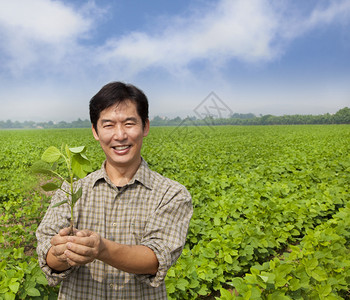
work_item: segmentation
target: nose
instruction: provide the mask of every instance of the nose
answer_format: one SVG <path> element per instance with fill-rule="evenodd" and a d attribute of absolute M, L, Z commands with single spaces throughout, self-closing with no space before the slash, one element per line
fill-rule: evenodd
<path fill-rule="evenodd" d="M 114 139 L 118 141 L 122 141 L 126 139 L 127 139 L 127 134 L 124 128 L 122 127 L 124 126 L 118 126 L 115 128 L 114 135 Z"/>

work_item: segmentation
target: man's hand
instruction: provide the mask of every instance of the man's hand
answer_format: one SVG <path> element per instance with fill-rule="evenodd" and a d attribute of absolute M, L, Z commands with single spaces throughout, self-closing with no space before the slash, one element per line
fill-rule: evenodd
<path fill-rule="evenodd" d="M 65 228 L 60 231 L 58 235 L 54 236 L 51 241 L 52 246 L 49 251 L 47 257 L 47 262 L 50 267 L 57 271 L 63 271 L 68 269 L 72 266 L 78 266 L 87 264 L 97 259 L 126 272 L 137 274 L 156 274 L 159 266 L 158 260 L 152 249 L 142 245 L 123 245 L 103 238 L 98 234 L 89 230 L 75 231 L 75 236 L 68 236 L 69 232 L 69 228 Z"/>
<path fill-rule="evenodd" d="M 58 234 L 54 236 L 51 240 L 51 247 L 48 252 L 46 260 L 47 260 L 47 264 L 53 269 L 57 271 L 63 271 L 69 268 L 70 268 L 66 255 L 64 253 L 67 249 L 67 242 L 68 236 L 70 232 L 70 228 L 68 227 L 60 230 Z"/>
<path fill-rule="evenodd" d="M 89 230 L 76 231 L 75 236 L 68 236 L 67 239 L 66 249 L 64 249 L 63 254 L 67 261 L 70 266 L 75 266 L 84 265 L 93 261 L 97 258 L 100 252 L 101 236 L 98 234 Z"/>

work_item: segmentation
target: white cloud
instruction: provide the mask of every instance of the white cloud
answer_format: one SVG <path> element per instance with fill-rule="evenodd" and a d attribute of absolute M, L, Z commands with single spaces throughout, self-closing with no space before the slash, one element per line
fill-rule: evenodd
<path fill-rule="evenodd" d="M 290 2 L 286 1 L 277 3 L 266 0 L 221 0 L 214 4 L 205 11 L 201 10 L 183 18 L 177 16 L 172 19 L 166 19 L 164 24 L 158 24 L 160 29 L 157 33 L 133 32 L 121 38 L 112 38 L 98 50 L 96 55 L 98 64 L 112 66 L 132 75 L 152 67 L 159 67 L 173 73 L 185 71 L 190 64 L 197 61 L 206 62 L 215 66 L 221 66 L 231 60 L 237 60 L 249 63 L 270 61 L 281 56 L 291 42 L 296 38 L 322 25 L 349 19 L 350 7 L 350 1 L 342 0 L 326 2 L 327 5 L 318 6 L 305 17 L 290 9 Z"/>
<path fill-rule="evenodd" d="M 67 39 L 70 39 L 75 37 L 88 29 L 90 25 L 84 18 L 73 11 L 73 10 L 59 2 L 55 1 L 39 0 L 27 0 L 25 1 L 16 0 L 4 1 L 2 2 L 0 14 L 0 23 L 8 28 L 13 32 L 17 31 L 21 36 L 48 43 L 53 43 L 57 44 Z"/>
<path fill-rule="evenodd" d="M 136 31 L 128 33 L 121 37 L 111 36 L 99 47 L 89 43 L 88 38 L 95 33 L 99 25 L 96 20 L 105 12 L 90 0 L 78 9 L 63 2 L 50 0 L 0 0 L 0 54 L 7 59 L 2 59 L 2 70 L 9 71 L 13 75 L 31 74 L 30 71 L 35 70 L 37 74 L 54 73 L 61 74 L 87 74 L 90 69 L 99 70 L 95 76 L 103 74 L 123 75 L 128 78 L 150 68 L 159 68 L 180 77 L 190 70 L 193 63 L 199 62 L 219 69 L 230 61 L 235 60 L 251 63 L 271 61 L 282 55 L 289 43 L 299 36 L 324 24 L 328 24 L 340 20 L 347 20 L 350 12 L 350 0 L 336 0 L 323 2 L 306 16 L 298 15 L 290 9 L 291 1 L 274 2 L 267 0 L 220 0 L 214 3 L 208 2 L 201 7 L 194 8 L 185 15 L 176 16 L 160 19 L 156 25 L 157 29 L 152 32 Z"/>
<path fill-rule="evenodd" d="M 29 67 L 42 65 L 44 63 L 56 63 L 59 61 L 64 60 L 68 53 L 72 54 L 72 48 L 76 47 L 77 40 L 86 34 L 91 29 L 91 21 L 69 7 L 57 1 L 45 0 L 13 0 L 9 1 L 3 0 L 0 3 L 0 34 L 1 42 L 0 51 L 8 58 L 6 64 L 2 66 L 10 70 L 12 74 L 20 74 Z"/>
<path fill-rule="evenodd" d="M 214 61 L 217 63 L 224 62 L 228 59 L 235 58 L 246 61 L 257 61 L 270 59 L 275 53 L 271 45 L 274 39 L 278 24 L 278 19 L 272 7 L 264 0 L 239 1 L 223 0 L 206 12 L 198 12 L 189 17 L 182 19 L 178 17 L 166 21 L 169 25 L 159 26 L 165 30 L 153 35 L 142 32 L 133 32 L 120 39 L 110 39 L 99 51 L 99 63 L 116 63 L 129 67 L 134 73 L 152 66 L 163 67 L 167 69 L 184 68 L 193 61 L 202 60 Z"/>
<path fill-rule="evenodd" d="M 309 18 L 306 23 L 306 28 L 310 28 L 310 29 L 319 25 L 329 24 L 335 21 L 340 21 L 345 18 L 349 20 L 350 12 L 350 1 L 332 1 L 328 7 L 321 8 L 321 7 L 315 9 L 311 14 Z"/>
<path fill-rule="evenodd" d="M 334 0 L 332 1 L 328 1 L 326 2 L 320 1 L 318 6 L 317 6 L 311 11 L 309 15 L 305 17 L 297 16 L 287 18 L 285 22 L 281 24 L 280 34 L 284 39 L 288 40 L 292 40 L 300 36 L 320 27 L 325 25 L 329 25 L 335 23 L 349 23 L 350 17 L 350 0 Z"/>

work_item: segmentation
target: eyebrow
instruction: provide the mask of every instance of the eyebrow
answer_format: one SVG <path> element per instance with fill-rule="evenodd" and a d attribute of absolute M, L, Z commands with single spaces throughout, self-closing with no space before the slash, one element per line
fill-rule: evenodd
<path fill-rule="evenodd" d="M 112 120 L 108 119 L 102 119 L 101 122 L 102 124 L 110 122 L 114 122 Z"/>
<path fill-rule="evenodd" d="M 138 122 L 137 118 L 133 117 L 129 117 L 125 119 L 124 122 L 131 121 L 135 122 L 136 124 Z"/>
<path fill-rule="evenodd" d="M 138 122 L 137 118 L 133 117 L 129 117 L 125 119 L 122 122 L 132 121 L 136 123 Z M 101 122 L 102 124 L 110 122 L 113 123 L 116 121 L 109 119 L 102 119 Z"/>

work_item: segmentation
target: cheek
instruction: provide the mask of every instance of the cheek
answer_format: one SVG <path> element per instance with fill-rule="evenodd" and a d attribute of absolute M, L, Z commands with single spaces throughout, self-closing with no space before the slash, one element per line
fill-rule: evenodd
<path fill-rule="evenodd" d="M 142 135 L 139 130 L 136 129 L 138 128 L 134 128 L 127 130 L 126 133 L 129 139 L 135 141 L 139 140 Z"/>
<path fill-rule="evenodd" d="M 113 133 L 111 132 L 105 132 L 101 135 L 100 133 L 99 140 L 100 142 L 104 143 L 108 143 L 112 140 L 113 136 Z"/>
<path fill-rule="evenodd" d="M 143 140 L 143 134 L 139 134 L 136 136 L 134 136 L 134 142 L 141 145 Z"/>

